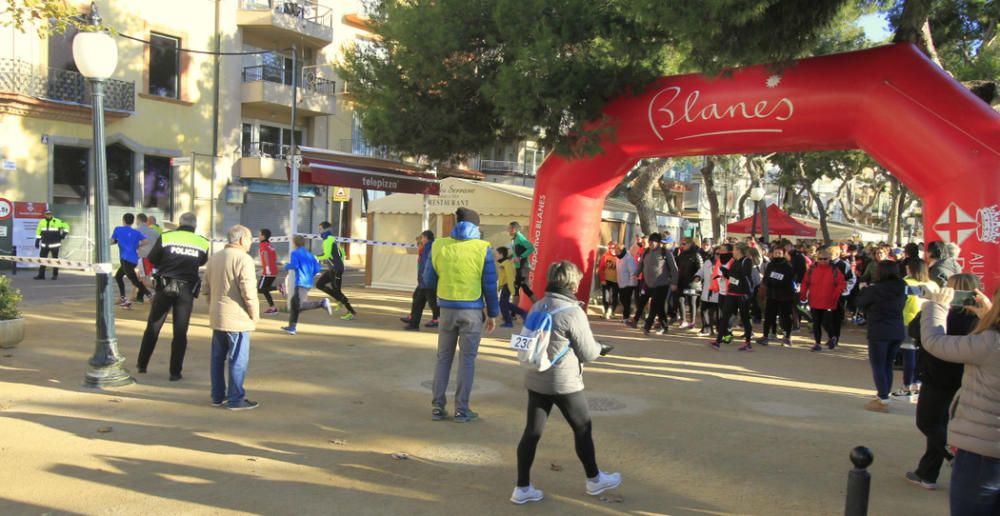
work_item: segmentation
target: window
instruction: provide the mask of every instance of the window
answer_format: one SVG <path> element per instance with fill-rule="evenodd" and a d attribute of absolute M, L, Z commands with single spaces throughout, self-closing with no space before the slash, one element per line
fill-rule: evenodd
<path fill-rule="evenodd" d="M 149 94 L 159 96 L 173 98 L 180 98 L 179 78 L 180 74 L 180 40 L 173 37 L 152 33 L 150 37 L 149 60 Z"/>
<path fill-rule="evenodd" d="M 56 145 L 54 149 L 53 160 L 53 202 L 57 204 L 87 204 L 89 196 L 88 183 L 89 149 Z"/>
<path fill-rule="evenodd" d="M 158 208 L 165 213 L 170 213 L 171 191 L 171 167 L 169 157 L 146 156 L 144 160 L 142 208 Z"/>
<path fill-rule="evenodd" d="M 257 138 L 254 138 L 254 123 L 243 123 L 242 133 L 243 143 L 243 156 L 265 156 L 275 158 L 284 157 L 288 154 L 291 145 L 292 129 L 261 124 L 256 127 Z M 295 144 L 300 147 L 304 143 L 302 130 L 294 130 Z"/>
<path fill-rule="evenodd" d="M 107 159 L 109 206 L 133 207 L 133 152 L 123 145 L 117 143 L 107 147 L 106 155 Z"/>

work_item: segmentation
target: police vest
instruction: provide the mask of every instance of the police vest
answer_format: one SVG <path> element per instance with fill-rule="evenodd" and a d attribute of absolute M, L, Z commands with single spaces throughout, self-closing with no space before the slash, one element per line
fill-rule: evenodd
<path fill-rule="evenodd" d="M 482 298 L 482 281 L 485 263 L 490 244 L 481 239 L 457 240 L 451 237 L 446 237 L 435 240 L 432 247 L 432 264 L 438 276 L 437 295 L 441 299 L 449 301 L 475 301 Z"/>

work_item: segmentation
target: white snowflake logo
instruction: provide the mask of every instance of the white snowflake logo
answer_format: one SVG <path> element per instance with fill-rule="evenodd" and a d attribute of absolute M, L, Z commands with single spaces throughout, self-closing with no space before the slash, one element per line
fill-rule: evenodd
<path fill-rule="evenodd" d="M 781 81 L 781 76 L 776 74 L 767 78 L 766 82 L 766 86 L 773 89 L 779 85 Z"/>

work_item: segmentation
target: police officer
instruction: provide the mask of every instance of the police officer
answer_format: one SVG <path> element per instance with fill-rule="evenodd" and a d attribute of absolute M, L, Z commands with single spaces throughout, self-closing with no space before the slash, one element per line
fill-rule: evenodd
<path fill-rule="evenodd" d="M 178 229 L 166 232 L 156 241 L 148 256 L 154 267 L 155 292 L 138 356 L 137 370 L 144 374 L 156 345 L 159 333 L 168 313 L 172 311 L 173 335 L 170 360 L 170 381 L 180 380 L 187 343 L 187 333 L 192 310 L 193 301 L 197 296 L 200 285 L 199 268 L 207 262 L 209 245 L 208 240 L 194 233 L 196 218 L 193 213 L 185 213 L 180 216 Z"/>
<path fill-rule="evenodd" d="M 39 256 L 43 258 L 49 257 L 54 258 L 58 258 L 62 240 L 69 234 L 69 225 L 60 219 L 54 217 L 51 210 L 46 209 L 44 213 L 44 219 L 39 222 L 36 231 L 35 247 L 40 250 Z M 46 267 L 41 265 L 37 274 L 33 279 L 40 280 L 45 279 L 45 273 Z M 57 280 L 59 269 L 53 266 L 52 273 L 52 279 Z"/>

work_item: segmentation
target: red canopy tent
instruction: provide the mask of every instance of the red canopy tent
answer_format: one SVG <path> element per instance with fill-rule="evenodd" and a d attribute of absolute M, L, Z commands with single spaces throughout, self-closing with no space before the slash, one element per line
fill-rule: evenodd
<path fill-rule="evenodd" d="M 815 237 L 818 230 L 798 221 L 775 205 L 772 204 L 767 207 L 768 230 L 769 235 L 786 236 Z M 728 224 L 726 228 L 728 233 L 733 233 L 750 234 L 753 216 Z M 762 230 L 762 220 L 758 214 L 755 234 L 760 234 Z"/>

